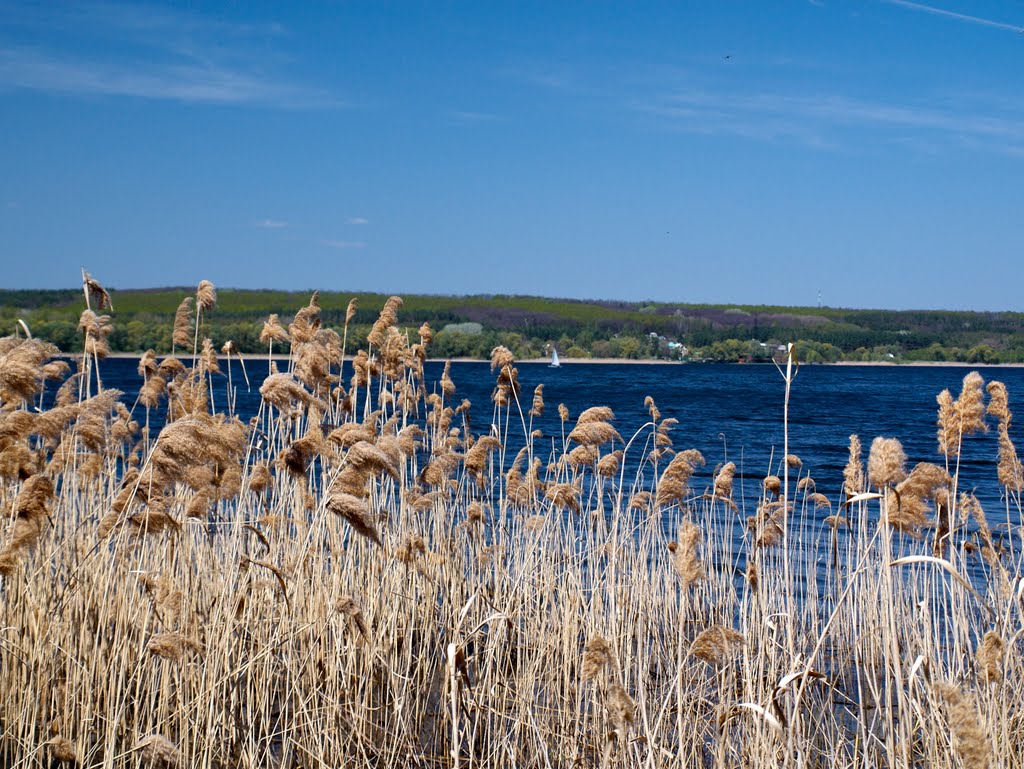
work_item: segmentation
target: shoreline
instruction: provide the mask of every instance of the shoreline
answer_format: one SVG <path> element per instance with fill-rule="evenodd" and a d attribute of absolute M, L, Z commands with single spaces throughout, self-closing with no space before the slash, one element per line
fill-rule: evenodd
<path fill-rule="evenodd" d="M 881 361 L 838 361 L 833 363 L 803 363 L 810 366 L 823 366 L 918 367 L 1000 368 L 1013 368 L 1024 367 L 1024 363 L 999 363 L 993 364 L 950 361 L 909 361 L 903 362 Z M 674 361 L 650 359 L 592 358 L 571 358 L 559 357 L 563 367 L 584 364 L 613 365 L 638 365 L 693 366 L 721 364 L 732 365 L 755 366 L 771 365 L 767 362 L 754 362 L 741 363 L 733 361 Z M 457 357 L 455 358 L 427 358 L 425 362 L 442 364 L 449 360 L 453 363 L 467 363 L 490 364 L 488 359 Z M 258 362 L 267 360 L 268 355 L 247 353 L 231 356 L 243 360 L 247 363 L 253 361 Z M 139 359 L 143 353 L 115 352 L 105 357 L 117 359 Z M 549 365 L 549 359 L 544 357 L 518 360 L 514 364 Z M 291 356 L 275 354 L 270 358 L 275 361 L 288 361 Z M 66 354 L 62 353 L 59 357 L 73 358 L 81 353 Z M 169 354 L 158 354 L 158 359 L 169 357 Z M 186 358 L 192 356 L 179 355 L 178 358 L 184 362 Z M 218 360 L 227 359 L 226 355 L 218 354 Z M 345 360 L 349 362 L 353 356 L 347 355 Z"/>

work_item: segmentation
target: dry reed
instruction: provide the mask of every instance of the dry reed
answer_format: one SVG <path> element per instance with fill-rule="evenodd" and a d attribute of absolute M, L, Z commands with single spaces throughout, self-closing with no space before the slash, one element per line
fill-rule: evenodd
<path fill-rule="evenodd" d="M 213 308 L 212 285 L 182 303 L 173 344 L 194 351 L 191 365 L 149 352 L 139 360 L 140 406 L 96 386 L 108 303 L 86 283 L 91 360 L 74 373 L 54 364 L 55 348 L 37 340 L 0 340 L 0 629 L 0 765 L 34 767 L 440 766 L 492 768 L 514 766 L 1013 766 L 1024 750 L 1020 727 L 1022 690 L 1019 515 L 1020 465 L 1011 441 L 1006 387 L 989 384 L 988 414 L 1000 422 L 998 468 L 987 481 L 1005 489 L 1006 522 L 990 521 L 972 490 L 986 479 L 926 455 L 906 474 L 907 456 L 896 439 L 876 439 L 866 473 L 882 494 L 868 493 L 856 435 L 835 514 L 812 458 L 785 457 L 790 489 L 770 474 L 754 510 L 745 510 L 741 472 L 731 461 L 704 479 L 702 453 L 673 447 L 673 419 L 645 400 L 650 421 L 619 434 L 607 407 L 545 415 L 541 388 L 523 404 L 511 352 L 494 350 L 495 404 L 490 419 L 455 401 L 451 365 L 435 387 L 423 381 L 423 358 L 433 332 L 401 327 L 399 300 L 389 299 L 374 326 L 372 348 L 347 354 L 315 294 L 286 331 L 274 316 L 264 325 L 263 344 L 292 343 L 292 355 L 260 385 L 262 405 L 250 424 L 214 410 L 210 376 L 217 367 L 214 342 L 200 346 L 191 311 Z M 959 399 L 939 399 L 948 460 L 983 421 L 981 377 L 967 376 Z M 36 412 L 45 381 L 65 376 L 52 408 Z M 353 364 L 353 387 L 339 391 L 343 358 Z"/>

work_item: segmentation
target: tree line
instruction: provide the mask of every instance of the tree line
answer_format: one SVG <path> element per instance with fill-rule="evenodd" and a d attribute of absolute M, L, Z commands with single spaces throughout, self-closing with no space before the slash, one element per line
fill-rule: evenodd
<path fill-rule="evenodd" d="M 428 321 L 435 333 L 430 352 L 433 357 L 487 358 L 494 346 L 505 345 L 520 359 L 545 357 L 554 346 L 563 357 L 726 361 L 769 360 L 790 342 L 796 344 L 798 357 L 806 362 L 865 361 L 941 361 L 975 363 L 1024 363 L 1024 314 L 1013 312 L 979 312 L 928 310 L 902 311 L 766 306 L 743 306 L 597 301 L 501 295 L 470 297 L 414 295 L 405 297 L 399 320 L 413 338 L 419 325 Z M 221 289 L 216 309 L 205 318 L 200 332 L 219 346 L 230 339 L 242 353 L 265 352 L 258 338 L 264 321 L 273 312 L 285 323 L 310 299 L 307 292 L 265 291 Z M 111 349 L 116 352 L 171 351 L 174 311 L 191 288 L 113 291 Z M 79 351 L 83 343 L 77 320 L 84 304 L 81 290 L 0 290 L 0 323 L 4 334 L 22 333 L 19 318 L 34 334 L 70 351 Z M 349 299 L 358 298 L 359 309 L 349 328 L 349 349 L 365 348 L 372 324 L 388 296 L 369 293 L 323 292 L 318 296 L 324 325 L 342 327 Z"/>

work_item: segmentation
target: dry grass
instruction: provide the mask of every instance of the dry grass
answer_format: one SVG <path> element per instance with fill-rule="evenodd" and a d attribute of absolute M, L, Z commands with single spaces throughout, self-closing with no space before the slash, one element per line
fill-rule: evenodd
<path fill-rule="evenodd" d="M 97 368 L 108 322 L 89 318 L 82 331 L 96 342 L 52 410 L 36 413 L 45 378 L 61 372 L 48 361 L 57 351 L 38 341 L 0 339 L 0 505 L 0 764 L 5 766 L 170 767 L 456 766 L 460 767 L 1023 766 L 1024 690 L 1019 463 L 1000 432 L 1006 523 L 992 526 L 968 489 L 998 478 L 960 478 L 957 454 L 965 437 L 983 428 L 982 383 L 973 373 L 958 400 L 943 396 L 939 454 L 907 475 L 897 441 L 874 444 L 867 473 L 876 492 L 866 492 L 856 437 L 844 490 L 832 499 L 784 452 L 751 516 L 732 499 L 733 466 L 702 474 L 703 455 L 672 445 L 671 425 L 650 402 L 651 422 L 625 430 L 606 406 L 584 411 L 568 434 L 562 405 L 545 438 L 541 391 L 523 403 L 510 352 L 494 351 L 495 391 L 489 417 L 470 420 L 469 405 L 455 403 L 450 368 L 439 388 L 421 379 L 427 328 L 412 346 L 397 328 L 401 300 L 390 298 L 374 328 L 372 349 L 355 353 L 352 381 L 339 381 L 346 339 L 323 327 L 315 294 L 287 329 L 273 316 L 262 330 L 265 344 L 291 345 L 291 363 L 262 382 L 263 408 L 249 424 L 214 410 L 211 343 L 203 356 L 191 311 L 215 312 L 213 286 L 202 284 L 179 312 L 174 343 L 192 345 L 193 367 L 148 356 L 140 366 L 144 394 L 133 407 L 101 387 Z M 995 418 L 1009 425 L 1006 389 L 992 386 Z M 85 293 L 102 310 L 110 299 L 90 276 Z M 158 410 L 169 422 L 157 435 L 144 427 Z M 825 526 L 817 509 L 835 511 Z"/>

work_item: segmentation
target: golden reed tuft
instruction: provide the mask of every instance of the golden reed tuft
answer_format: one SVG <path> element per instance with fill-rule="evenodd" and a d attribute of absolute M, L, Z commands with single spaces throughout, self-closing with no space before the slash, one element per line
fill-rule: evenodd
<path fill-rule="evenodd" d="M 1001 422 L 1009 426 L 1012 420 L 1012 414 L 1008 406 L 1009 398 L 1007 388 L 1003 382 L 996 380 L 991 380 L 985 389 L 990 398 L 986 413 L 996 418 Z"/>
<path fill-rule="evenodd" d="M 735 463 L 730 461 L 726 463 L 720 468 L 713 481 L 713 496 L 726 500 L 731 500 L 733 495 L 733 489 L 734 477 L 737 469 Z"/>
<path fill-rule="evenodd" d="M 974 769 L 988 769 L 993 758 L 991 742 L 977 710 L 970 698 L 954 685 L 940 682 L 934 687 L 946 706 L 947 719 L 954 738 L 954 746 L 961 757 L 965 766 Z"/>
<path fill-rule="evenodd" d="M 606 705 L 617 730 L 621 733 L 627 732 L 634 722 L 636 705 L 623 686 L 616 682 L 609 685 L 606 701 Z"/>
<path fill-rule="evenodd" d="M 976 656 L 979 672 L 983 681 L 987 683 L 999 683 L 1002 679 L 1002 666 L 1005 654 L 1006 645 L 999 633 L 994 630 L 986 632 L 978 648 Z"/>
<path fill-rule="evenodd" d="M 74 743 L 65 737 L 57 736 L 48 741 L 47 745 L 53 759 L 56 763 L 77 765 L 80 763 Z"/>
<path fill-rule="evenodd" d="M 200 311 L 205 312 L 213 308 L 217 300 L 217 294 L 214 284 L 208 280 L 202 280 L 198 285 L 196 293 L 196 305 Z"/>
<path fill-rule="evenodd" d="M 141 739 L 135 744 L 134 749 L 140 751 L 143 764 L 147 769 L 177 769 L 185 764 L 176 744 L 162 735 L 158 734 L 151 734 Z"/>
<path fill-rule="evenodd" d="M 189 296 L 184 298 L 177 308 L 173 326 L 172 341 L 172 345 L 176 347 L 187 347 L 193 344 L 192 327 L 192 312 L 193 298 Z"/>
<path fill-rule="evenodd" d="M 949 458 L 959 453 L 963 437 L 973 433 L 987 431 L 987 426 L 984 420 L 986 410 L 984 402 L 984 381 L 978 372 L 972 371 L 964 377 L 960 395 L 955 401 L 948 390 L 944 390 L 936 397 L 939 407 L 937 423 L 939 428 L 937 432 L 939 451 Z"/>
<path fill-rule="evenodd" d="M 905 464 L 907 459 L 901 443 L 898 439 L 892 438 L 876 437 L 873 441 L 870 449 L 868 463 L 868 477 L 872 485 L 880 488 L 898 483 L 906 478 Z"/>
<path fill-rule="evenodd" d="M 586 645 L 582 661 L 581 676 L 584 681 L 596 679 L 612 661 L 612 650 L 608 641 L 603 636 L 594 636 Z"/>
<path fill-rule="evenodd" d="M 701 529 L 689 520 L 680 525 L 677 542 L 670 542 L 668 546 L 671 553 L 671 563 L 674 570 L 680 578 L 684 589 L 697 582 L 705 579 L 706 573 L 698 552 L 701 545 Z"/>
<path fill-rule="evenodd" d="M 356 533 L 370 540 L 379 546 L 382 545 L 375 518 L 368 508 L 367 502 L 354 495 L 341 491 L 335 491 L 327 497 L 326 509 L 345 519 Z"/>
<path fill-rule="evenodd" d="M 844 470 L 844 484 L 843 491 L 848 496 L 854 496 L 864 491 L 865 487 L 864 471 L 861 459 L 861 443 L 858 435 L 852 434 L 849 438 L 849 458 Z"/>
<path fill-rule="evenodd" d="M 83 269 L 82 273 L 83 279 L 83 285 L 88 301 L 88 305 L 95 301 L 97 310 L 101 311 L 107 308 L 113 309 L 112 301 L 109 293 L 104 287 L 87 272 Z"/>
<path fill-rule="evenodd" d="M 741 633 L 723 626 L 715 625 L 701 632 L 690 645 L 688 654 L 713 665 L 722 665 L 745 644 L 745 636 Z"/>

